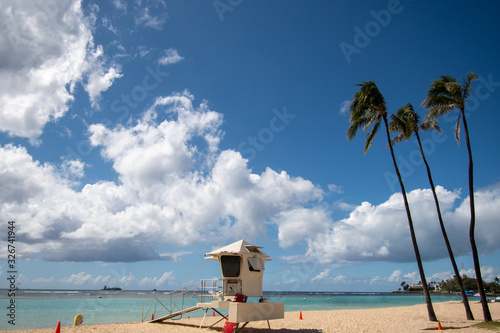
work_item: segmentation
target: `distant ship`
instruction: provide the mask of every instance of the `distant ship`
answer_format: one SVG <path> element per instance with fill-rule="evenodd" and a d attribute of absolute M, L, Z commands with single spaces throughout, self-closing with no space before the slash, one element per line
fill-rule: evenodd
<path fill-rule="evenodd" d="M 110 287 L 104 286 L 104 288 L 100 290 L 123 290 L 119 287 Z"/>

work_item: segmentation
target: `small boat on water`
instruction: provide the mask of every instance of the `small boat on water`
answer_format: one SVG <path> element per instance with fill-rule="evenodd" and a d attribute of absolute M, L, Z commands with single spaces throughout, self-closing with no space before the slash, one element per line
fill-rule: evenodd
<path fill-rule="evenodd" d="M 110 287 L 104 286 L 104 288 L 100 290 L 123 290 L 119 287 Z"/>

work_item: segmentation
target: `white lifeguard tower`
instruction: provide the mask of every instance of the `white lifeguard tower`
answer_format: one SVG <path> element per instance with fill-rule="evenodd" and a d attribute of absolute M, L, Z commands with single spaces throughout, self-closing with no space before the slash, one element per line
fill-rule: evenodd
<path fill-rule="evenodd" d="M 238 330 L 239 323 L 244 323 L 240 329 L 250 322 L 266 320 L 277 319 L 284 318 L 284 302 L 270 302 L 263 297 L 263 277 L 266 261 L 271 261 L 270 257 L 261 250 L 262 247 L 252 245 L 243 239 L 205 254 L 205 259 L 218 261 L 221 267 L 222 279 L 210 280 L 202 280 L 198 283 L 172 292 L 164 299 L 154 299 L 143 304 L 143 321 L 151 315 L 151 322 L 162 322 L 168 319 L 179 318 L 184 314 L 199 309 L 204 309 L 205 313 L 200 328 L 209 309 L 224 317 L 209 327 L 211 327 L 223 319 L 227 320 L 222 332 L 234 332 Z M 183 304 L 186 298 L 201 300 L 196 305 L 184 306 L 178 306 L 179 302 Z M 258 297 L 258 300 L 247 302 L 247 297 Z M 227 309 L 228 314 L 224 315 L 219 309 Z M 168 304 L 176 304 L 169 309 L 164 306 Z M 146 303 L 150 309 L 145 311 Z M 166 315 L 160 312 L 167 310 Z M 218 285 L 222 281 L 222 286 Z"/>
<path fill-rule="evenodd" d="M 205 259 L 212 260 L 216 260 L 220 263 L 223 280 L 223 288 L 222 292 L 224 297 L 233 297 L 237 294 L 241 294 L 247 297 L 262 297 L 263 287 L 263 277 L 265 266 L 265 261 L 271 261 L 268 255 L 261 250 L 262 247 L 252 245 L 244 240 L 241 240 L 213 251 L 206 253 Z"/>

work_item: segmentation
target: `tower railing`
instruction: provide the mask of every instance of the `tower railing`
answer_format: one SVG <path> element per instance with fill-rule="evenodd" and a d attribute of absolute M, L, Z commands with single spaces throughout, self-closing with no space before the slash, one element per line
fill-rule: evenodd
<path fill-rule="evenodd" d="M 180 319 L 186 313 L 198 309 L 196 304 L 210 302 L 216 299 L 221 299 L 222 291 L 222 279 L 205 279 L 182 288 L 168 293 L 161 297 L 154 298 L 144 302 L 142 308 L 142 322 L 175 318 Z"/>

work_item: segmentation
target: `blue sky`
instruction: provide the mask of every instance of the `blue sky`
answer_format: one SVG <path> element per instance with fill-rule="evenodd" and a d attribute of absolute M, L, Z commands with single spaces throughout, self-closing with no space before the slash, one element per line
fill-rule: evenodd
<path fill-rule="evenodd" d="M 392 113 L 410 101 L 422 116 L 426 111 L 420 107 L 430 83 L 444 73 L 460 79 L 472 70 L 479 75 L 467 107 L 473 152 L 477 217 L 476 233 L 484 279 L 489 282 L 500 275 L 500 229 L 498 223 L 500 200 L 498 109 L 500 94 L 498 2 L 444 4 L 418 1 L 247 1 L 241 0 L 187 1 L 48 1 L 3 1 L 0 5 L 2 35 L 0 39 L 0 218 L 7 229 L 7 221 L 15 220 L 18 280 L 24 288 L 96 289 L 108 285 L 131 289 L 173 289 L 203 278 L 220 277 L 217 264 L 202 259 L 206 252 L 241 239 L 263 247 L 273 260 L 267 264 L 264 285 L 265 290 L 396 291 L 402 282 L 419 283 L 407 222 L 384 133 L 380 132 L 367 154 L 363 155 L 364 135 L 361 131 L 351 143 L 345 138 L 349 122 L 348 106 L 360 82 L 374 80 Z M 466 142 L 458 146 L 453 136 L 456 112 L 440 120 L 442 132 L 421 134 L 459 266 L 468 276 L 474 276 L 468 236 L 468 187 Z M 394 146 L 408 194 L 428 280 L 441 281 L 453 275 L 439 228 L 432 197 L 415 139 Z M 6 259 L 0 265 L 2 277 L 8 272 Z M 0 242 L 6 250 L 7 230 Z"/>

